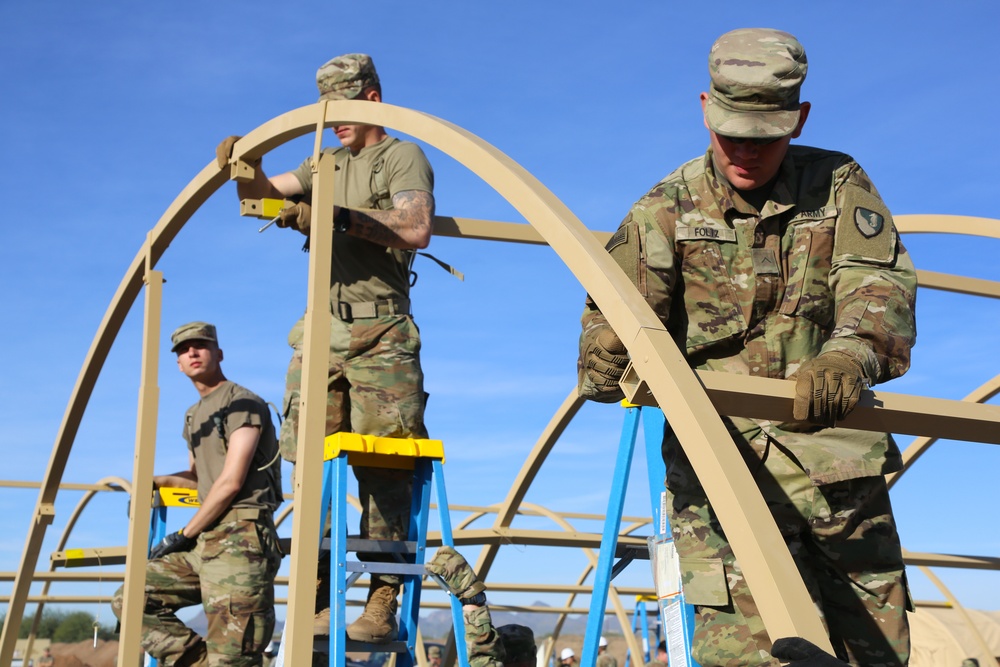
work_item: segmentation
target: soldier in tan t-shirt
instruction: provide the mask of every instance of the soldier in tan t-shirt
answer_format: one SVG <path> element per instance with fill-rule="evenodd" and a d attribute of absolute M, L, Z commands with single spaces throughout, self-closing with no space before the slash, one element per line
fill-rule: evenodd
<path fill-rule="evenodd" d="M 419 356 L 420 338 L 409 307 L 410 267 L 415 251 L 429 245 L 434 208 L 432 169 L 418 145 L 389 136 L 381 125 L 343 124 L 332 127 L 342 146 L 324 151 L 335 155 L 334 220 L 330 300 L 333 317 L 330 345 L 326 433 L 349 432 L 391 437 L 427 438 L 424 422 L 425 394 Z M 400 541 L 408 539 L 412 472 L 354 466 L 363 510 L 360 529 L 361 538 Z M 282 211 L 278 225 L 309 235 L 313 170 L 308 159 L 297 169 L 268 178 L 258 164 L 252 182 L 236 184 L 239 198 L 302 198 Z M 370 56 L 349 53 L 330 60 L 316 72 L 320 99 L 382 101 L 381 85 Z M 350 639 L 382 644 L 397 638 L 396 603 L 402 579 L 395 575 L 373 574 L 366 606 L 360 618 L 346 629 Z M 295 463 L 302 366 L 302 319 L 288 335 L 293 354 L 287 373 L 283 423 L 279 440 L 283 458 Z M 325 553 L 320 563 L 315 634 L 329 632 L 329 558 Z M 220 169 L 226 169 L 237 137 L 229 137 L 216 149 Z M 384 556 L 359 554 L 359 560 L 381 560 Z"/>
<path fill-rule="evenodd" d="M 226 379 L 219 364 L 223 358 L 214 325 L 194 321 L 177 329 L 171 338 L 181 372 L 191 380 L 201 399 L 186 412 L 183 434 L 189 449 L 190 468 L 173 474 L 154 477 L 154 486 L 197 488 L 200 506 L 181 531 L 169 534 L 151 550 L 146 573 L 142 647 L 164 665 L 229 665 L 239 667 L 258 667 L 274 629 L 274 579 L 282 558 L 272 514 L 281 501 L 280 461 L 275 433 L 267 404 L 257 395 Z M 179 621 L 176 610 L 201 602 L 209 625 L 205 638 Z M 122 616 L 123 590 L 119 588 L 111 605 L 116 616 Z"/>

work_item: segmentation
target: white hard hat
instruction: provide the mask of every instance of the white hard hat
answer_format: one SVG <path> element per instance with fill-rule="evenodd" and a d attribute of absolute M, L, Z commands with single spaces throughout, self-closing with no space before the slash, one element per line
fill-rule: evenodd
<path fill-rule="evenodd" d="M 599 647 L 605 647 L 609 644 L 608 643 L 605 637 L 601 636 L 599 640 Z"/>
<path fill-rule="evenodd" d="M 567 647 L 562 650 L 560 656 L 560 660 L 564 660 L 576 657 L 573 649 Z"/>

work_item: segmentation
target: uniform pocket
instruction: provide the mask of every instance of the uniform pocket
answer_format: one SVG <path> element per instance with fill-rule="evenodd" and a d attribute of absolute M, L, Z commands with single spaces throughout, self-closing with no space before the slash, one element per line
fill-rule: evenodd
<path fill-rule="evenodd" d="M 723 256 L 722 243 L 702 241 L 689 241 L 681 244 L 683 257 L 681 265 L 681 271 L 684 288 L 684 304 L 687 321 L 686 332 L 686 346 L 690 355 L 716 342 L 736 337 L 747 329 L 737 293 Z"/>
<path fill-rule="evenodd" d="M 705 558 L 679 557 L 684 597 L 687 603 L 695 605 L 718 607 L 727 606 L 730 602 L 730 598 L 724 563 L 721 558 Z"/>
<path fill-rule="evenodd" d="M 834 300 L 829 281 L 837 208 L 830 208 L 823 211 L 825 217 L 796 225 L 793 220 L 794 232 L 791 237 L 792 248 L 786 249 L 790 264 L 785 296 L 780 308 L 782 314 L 806 318 L 826 329 L 832 323 L 834 315 Z"/>

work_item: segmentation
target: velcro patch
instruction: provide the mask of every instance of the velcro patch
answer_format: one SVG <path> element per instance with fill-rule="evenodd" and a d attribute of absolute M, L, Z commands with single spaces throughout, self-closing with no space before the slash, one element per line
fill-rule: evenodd
<path fill-rule="evenodd" d="M 727 228 L 704 226 L 687 226 L 683 227 L 679 226 L 676 229 L 676 239 L 678 242 L 700 240 L 735 243 L 737 239 L 735 230 Z"/>
<path fill-rule="evenodd" d="M 848 186 L 848 192 L 843 203 L 842 214 L 837 221 L 834 245 L 834 258 L 845 257 L 889 266 L 895 259 L 896 245 L 896 236 L 889 213 L 881 199 L 876 195 L 860 187 Z"/>

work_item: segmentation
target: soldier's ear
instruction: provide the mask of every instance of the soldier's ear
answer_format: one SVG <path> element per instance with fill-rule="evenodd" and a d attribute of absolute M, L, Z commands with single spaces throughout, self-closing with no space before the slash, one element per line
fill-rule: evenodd
<path fill-rule="evenodd" d="M 798 123 L 795 130 L 791 134 L 791 138 L 798 138 L 801 134 L 811 108 L 811 102 L 802 102 L 800 106 L 800 115 Z"/>

